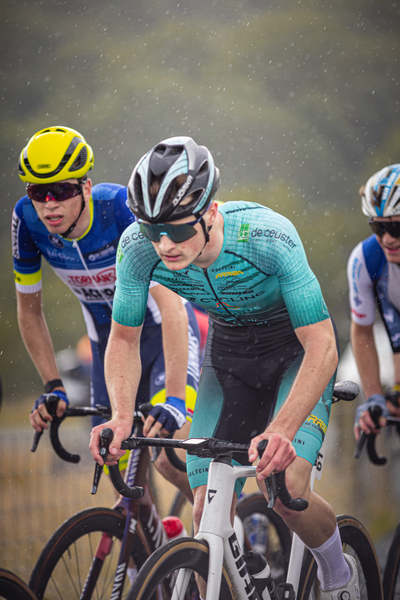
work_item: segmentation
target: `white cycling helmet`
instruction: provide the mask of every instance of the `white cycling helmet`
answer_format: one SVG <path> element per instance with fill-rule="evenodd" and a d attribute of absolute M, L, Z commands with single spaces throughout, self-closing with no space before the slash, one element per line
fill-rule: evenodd
<path fill-rule="evenodd" d="M 378 217 L 390 217 L 396 215 L 400 215 L 400 164 L 395 164 L 385 167 L 370 177 L 365 186 L 361 191 L 362 203 L 362 210 L 365 215 L 373 218 Z"/>

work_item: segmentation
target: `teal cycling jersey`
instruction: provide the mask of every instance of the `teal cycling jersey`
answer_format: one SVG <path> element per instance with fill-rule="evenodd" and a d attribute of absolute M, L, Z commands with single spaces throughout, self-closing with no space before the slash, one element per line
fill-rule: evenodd
<path fill-rule="evenodd" d="M 137 223 L 130 225 L 121 236 L 117 256 L 117 280 L 113 308 L 113 318 L 122 325 L 140 326 L 144 319 L 148 289 L 151 279 L 171 289 L 186 299 L 203 307 L 214 321 L 226 326 L 248 326 L 273 323 L 279 328 L 279 323 L 288 325 L 288 318 L 294 329 L 328 319 L 329 315 L 319 284 L 308 263 L 302 243 L 293 224 L 283 216 L 259 204 L 247 202 L 229 202 L 219 207 L 224 220 L 224 242 L 218 258 L 205 270 L 191 263 L 187 268 L 171 272 L 161 261 L 149 240 L 144 237 Z"/>

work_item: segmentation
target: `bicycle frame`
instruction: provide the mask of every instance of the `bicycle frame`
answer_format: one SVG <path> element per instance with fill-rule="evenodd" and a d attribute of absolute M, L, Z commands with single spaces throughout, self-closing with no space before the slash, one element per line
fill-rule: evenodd
<path fill-rule="evenodd" d="M 252 600 L 258 597 L 248 570 L 234 530 L 230 520 L 230 512 L 225 508 L 231 505 L 235 483 L 237 478 L 256 476 L 256 467 L 232 465 L 221 459 L 215 459 L 210 463 L 204 508 L 198 533 L 195 538 L 206 543 L 209 548 L 209 564 L 213 566 L 209 570 L 208 576 L 206 600 L 214 600 L 219 597 L 222 567 L 226 570 L 233 585 L 233 591 L 238 598 Z M 305 545 L 295 533 L 293 536 L 287 577 L 286 582 L 292 585 L 297 597 L 302 563 Z M 190 570 L 183 570 L 179 573 L 171 600 L 180 600 L 179 590 L 186 587 L 187 581 L 191 574 Z M 311 489 L 316 478 L 320 478 L 323 464 L 323 444 L 311 473 Z"/>

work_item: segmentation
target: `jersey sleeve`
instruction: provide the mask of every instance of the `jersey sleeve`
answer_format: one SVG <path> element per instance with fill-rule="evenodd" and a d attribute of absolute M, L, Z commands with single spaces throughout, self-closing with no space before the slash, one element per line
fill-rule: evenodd
<path fill-rule="evenodd" d="M 17 203 L 14 209 L 12 217 L 12 247 L 14 274 L 15 283 L 17 291 L 23 293 L 36 293 L 40 291 L 42 286 L 41 263 L 41 252 L 35 244 L 26 225 L 23 214 L 23 199 Z"/>
<path fill-rule="evenodd" d="M 133 223 L 122 233 L 119 243 L 116 264 L 116 284 L 112 315 L 114 320 L 121 325 L 136 327 L 142 325 L 144 321 L 151 278 L 150 274 L 151 270 L 146 251 L 142 252 L 142 245 L 147 246 L 151 251 L 151 245 L 140 233 L 138 223 Z"/>
<path fill-rule="evenodd" d="M 349 297 L 352 320 L 357 324 L 367 326 L 373 325 L 375 318 L 375 299 L 374 286 L 366 265 L 363 249 L 363 243 L 361 242 L 355 248 L 350 255 L 347 266 L 347 273 L 349 289 Z"/>
<path fill-rule="evenodd" d="M 272 267 L 275 272 L 279 282 L 282 295 L 294 329 L 322 321 L 330 317 L 329 312 L 326 306 L 319 283 L 309 265 L 302 242 L 293 224 L 283 216 L 275 214 L 277 218 L 278 243 L 271 245 L 272 252 L 267 261 L 272 262 Z"/>

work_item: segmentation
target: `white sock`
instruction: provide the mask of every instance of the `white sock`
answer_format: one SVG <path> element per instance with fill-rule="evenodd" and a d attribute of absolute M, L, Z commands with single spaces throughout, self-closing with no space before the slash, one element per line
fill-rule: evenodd
<path fill-rule="evenodd" d="M 318 567 L 317 574 L 319 580 L 323 591 L 338 589 L 346 585 L 350 578 L 351 574 L 350 569 L 343 555 L 342 544 L 337 525 L 335 532 L 324 544 L 317 548 L 309 548 L 315 559 Z"/>

